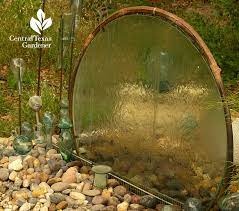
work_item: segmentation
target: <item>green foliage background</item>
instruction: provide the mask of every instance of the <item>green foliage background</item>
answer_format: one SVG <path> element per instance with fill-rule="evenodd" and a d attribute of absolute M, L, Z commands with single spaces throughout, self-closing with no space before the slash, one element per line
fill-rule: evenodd
<path fill-rule="evenodd" d="M 239 98 L 237 85 L 239 77 L 239 0 L 159 0 L 156 4 L 148 0 L 84 0 L 83 17 L 80 28 L 77 33 L 75 49 L 75 59 L 79 53 L 83 41 L 94 28 L 97 24 L 97 15 L 96 10 L 106 5 L 110 14 L 121 8 L 131 6 L 143 5 L 160 7 L 175 14 L 184 19 L 194 27 L 204 40 L 212 52 L 217 62 L 222 70 L 222 76 L 225 83 L 230 107 L 239 111 Z M 17 125 L 17 97 L 16 84 L 9 70 L 9 65 L 12 58 L 17 57 L 22 57 L 26 61 L 27 69 L 24 78 L 23 114 L 24 120 L 30 121 L 34 122 L 34 115 L 27 106 L 28 99 L 35 93 L 38 58 L 38 49 L 23 49 L 20 42 L 9 42 L 9 35 L 20 36 L 28 36 L 35 33 L 29 28 L 29 22 L 31 17 L 36 17 L 37 10 L 41 7 L 41 0 L 0 0 L 0 18 L 1 22 L 0 29 L 0 71 L 3 66 L 7 66 L 7 83 L 0 83 L 0 136 L 9 135 L 10 131 Z M 47 0 L 45 12 L 47 17 L 52 17 L 53 21 L 53 25 L 45 32 L 45 36 L 53 37 L 52 48 L 43 50 L 43 64 L 42 68 L 47 70 L 42 81 L 42 94 L 44 105 L 43 111 L 49 110 L 57 114 L 58 110 L 59 78 L 59 71 L 57 70 L 58 40 L 58 32 L 60 17 L 63 12 L 69 12 L 69 6 L 70 0 Z M 11 120 L 4 119 L 7 115 L 11 116 Z"/>

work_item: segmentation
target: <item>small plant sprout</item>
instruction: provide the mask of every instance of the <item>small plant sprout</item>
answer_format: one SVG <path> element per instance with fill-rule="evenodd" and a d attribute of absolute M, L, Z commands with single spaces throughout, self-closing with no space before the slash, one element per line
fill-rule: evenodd
<path fill-rule="evenodd" d="M 13 59 L 12 60 L 11 65 L 11 69 L 18 84 L 18 88 L 19 102 L 19 123 L 20 135 L 21 133 L 21 104 L 22 88 L 22 81 L 25 68 L 25 64 L 23 59 L 21 58 L 15 58 Z"/>

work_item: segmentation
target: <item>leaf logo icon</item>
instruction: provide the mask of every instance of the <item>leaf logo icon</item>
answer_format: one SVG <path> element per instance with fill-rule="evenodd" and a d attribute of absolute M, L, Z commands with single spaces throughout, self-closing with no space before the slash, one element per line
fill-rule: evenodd
<path fill-rule="evenodd" d="M 45 30 L 51 26 L 52 24 L 52 20 L 51 18 L 45 19 L 45 13 L 41 10 L 43 9 L 39 9 L 37 13 L 37 16 L 38 20 L 32 17 L 30 21 L 30 27 L 36 32 L 41 35 L 43 30 Z"/>

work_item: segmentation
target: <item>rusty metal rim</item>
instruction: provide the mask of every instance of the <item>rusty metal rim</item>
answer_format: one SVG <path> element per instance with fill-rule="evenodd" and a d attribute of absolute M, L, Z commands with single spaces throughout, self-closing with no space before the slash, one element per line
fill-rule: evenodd
<path fill-rule="evenodd" d="M 227 132 L 227 160 L 225 169 L 225 173 L 224 188 L 229 181 L 232 170 L 229 166 L 229 162 L 233 162 L 233 139 L 231 121 L 230 111 L 227 105 L 225 97 L 225 93 L 222 80 L 220 74 L 221 70 L 218 66 L 212 54 L 209 49 L 200 36 L 193 28 L 193 27 L 186 22 L 182 19 L 171 13 L 166 11 L 159 8 L 144 6 L 138 6 L 136 7 L 131 7 L 122 9 L 116 12 L 110 16 L 108 18 L 98 25 L 96 29 L 89 35 L 85 41 L 77 62 L 75 67 L 71 75 L 71 81 L 69 89 L 69 97 L 70 105 L 69 107 L 70 111 L 70 115 L 73 121 L 73 113 L 72 109 L 73 103 L 73 94 L 75 82 L 75 78 L 82 59 L 87 49 L 90 44 L 101 30 L 111 22 L 121 17 L 135 14 L 139 14 L 157 16 L 175 25 L 183 32 L 190 37 L 193 43 L 200 51 L 206 61 L 209 65 L 212 72 L 223 102 Z M 76 136 L 74 129 L 73 130 L 73 131 Z"/>

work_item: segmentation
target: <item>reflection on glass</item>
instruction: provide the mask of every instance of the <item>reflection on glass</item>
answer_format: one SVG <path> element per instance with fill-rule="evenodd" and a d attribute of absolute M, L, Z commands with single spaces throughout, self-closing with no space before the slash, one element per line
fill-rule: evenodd
<path fill-rule="evenodd" d="M 20 136 L 16 136 L 13 141 L 13 147 L 17 154 L 24 155 L 25 155 L 31 151 L 32 147 L 32 141 L 28 136 L 22 135 L 18 135 Z"/>
<path fill-rule="evenodd" d="M 25 63 L 23 59 L 21 58 L 13 58 L 11 64 L 11 69 L 17 82 L 18 82 L 18 86 L 19 94 L 21 94 L 22 89 L 22 85 L 23 75 L 25 71 Z"/>
<path fill-rule="evenodd" d="M 31 141 L 33 137 L 33 129 L 31 124 L 27 122 L 23 122 L 22 124 L 22 128 L 21 129 L 22 135 L 27 136 Z"/>
<path fill-rule="evenodd" d="M 71 6 L 71 10 L 72 14 L 76 15 L 75 16 L 75 25 L 76 29 L 78 29 L 80 22 L 81 15 L 82 11 L 83 0 L 72 0 L 71 3 L 72 1 Z"/>
<path fill-rule="evenodd" d="M 224 113 L 219 92 L 210 69 L 200 53 L 186 36 L 175 27 L 157 17 L 138 15 L 129 15 L 115 20 L 107 25 L 95 38 L 89 46 L 81 62 L 76 76 L 73 99 L 73 113 L 74 129 L 79 138 L 79 146 L 86 150 L 85 157 L 97 163 L 111 166 L 114 172 L 136 184 L 143 186 L 152 193 L 160 192 L 177 199 L 184 201 L 192 197 L 209 202 L 215 194 L 224 172 L 224 165 L 226 158 L 227 139 Z"/>
<path fill-rule="evenodd" d="M 60 38 L 63 39 L 63 52 L 64 58 L 69 50 L 70 43 L 73 38 L 72 33 L 73 16 L 72 13 L 65 13 L 63 14 L 62 27 L 61 25 L 62 29 L 60 30 L 63 30 L 62 35 L 64 37 Z"/>
<path fill-rule="evenodd" d="M 73 142 L 72 129 L 72 125 L 71 121 L 69 117 L 68 108 L 68 101 L 65 99 L 63 99 L 60 104 L 61 108 L 60 112 L 61 116 L 60 122 L 59 122 L 58 126 L 60 129 L 60 137 L 59 144 L 60 152 L 62 156 L 65 161 L 70 161 L 72 157 L 73 149 Z"/>
<path fill-rule="evenodd" d="M 45 114 L 44 112 L 43 120 L 44 138 L 47 145 L 47 149 L 51 149 L 52 147 L 52 139 L 53 131 L 54 127 L 53 129 L 53 124 L 54 118 L 51 112 L 46 112 Z"/>
<path fill-rule="evenodd" d="M 46 139 L 45 141 L 44 136 L 43 127 L 42 123 L 38 122 L 35 126 L 35 134 L 34 132 L 35 139 L 37 144 L 44 144 L 46 143 Z"/>

